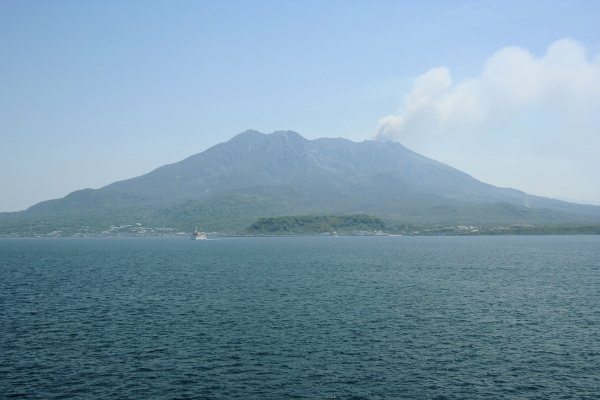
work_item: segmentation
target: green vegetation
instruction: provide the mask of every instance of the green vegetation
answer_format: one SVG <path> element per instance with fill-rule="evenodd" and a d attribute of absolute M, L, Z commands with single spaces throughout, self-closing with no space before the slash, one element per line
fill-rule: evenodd
<path fill-rule="evenodd" d="M 502 227 L 489 229 L 483 229 L 473 233 L 473 234 L 484 235 L 600 235 L 600 225 L 585 225 L 583 226 L 555 226 L 533 227 L 511 228 L 513 227 L 503 228 Z"/>
<path fill-rule="evenodd" d="M 328 215 L 316 216 L 312 215 L 298 216 L 292 216 L 261 218 L 244 231 L 243 234 L 258 235 L 315 235 L 327 233 L 337 233 L 341 234 L 374 232 L 383 230 L 385 226 L 384 222 L 380 218 L 368 215 L 360 214 L 355 215 Z"/>
<path fill-rule="evenodd" d="M 223 235 L 316 235 L 335 232 L 342 235 L 353 234 L 372 234 L 377 231 L 389 234 L 412 235 L 595 235 L 600 234 L 600 224 L 567 224 L 559 222 L 528 225 L 517 219 L 511 220 L 521 225 L 502 222 L 493 222 L 461 224 L 450 221 L 431 223 L 424 218 L 420 223 L 413 222 L 416 218 L 406 219 L 385 217 L 385 224 L 382 218 L 365 214 L 321 215 L 277 216 L 288 209 L 275 202 L 270 202 L 259 196 L 234 194 L 230 195 L 218 195 L 207 201 L 190 201 L 177 205 L 156 210 L 141 207 L 109 212 L 83 213 L 77 212 L 42 215 L 35 213 L 4 215 L 0 219 L 0 237 L 61 237 L 84 236 L 142 236 L 187 235 L 197 226 L 208 232 L 216 232 Z M 506 210 L 506 205 L 495 205 Z"/>
<path fill-rule="evenodd" d="M 447 226 L 436 224 L 438 225 L 398 225 L 391 227 L 386 227 L 388 231 L 392 227 L 395 233 L 414 236 L 437 236 L 441 235 L 448 236 L 485 236 L 516 235 L 596 235 L 600 234 L 600 225 L 570 225 L 540 226 L 536 227 L 529 225 L 525 225 L 519 224 L 511 226 L 465 226 L 461 225 L 457 226 Z"/>

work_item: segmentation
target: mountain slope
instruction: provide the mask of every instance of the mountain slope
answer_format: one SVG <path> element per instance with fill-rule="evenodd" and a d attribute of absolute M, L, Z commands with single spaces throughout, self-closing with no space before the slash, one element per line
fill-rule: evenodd
<path fill-rule="evenodd" d="M 334 191 L 354 190 L 363 182 L 380 179 L 380 185 L 392 185 L 392 188 L 378 187 L 381 191 L 420 193 L 427 193 L 450 199 L 477 203 L 505 201 L 515 204 L 533 207 L 544 207 L 569 212 L 600 214 L 600 207 L 575 204 L 533 196 L 511 189 L 502 189 L 481 182 L 458 170 L 408 150 L 399 143 L 368 141 L 357 143 L 342 138 L 332 139 L 327 138 L 310 141 L 292 131 L 281 131 L 268 135 L 249 130 L 225 142 L 177 163 L 166 165 L 139 177 L 113 183 L 97 190 L 89 189 L 74 192 L 62 199 L 46 201 L 31 207 L 31 211 L 42 210 L 116 208 L 128 205 L 145 204 L 176 203 L 184 199 L 202 199 L 219 192 L 272 184 L 290 184 L 298 187 Z"/>
<path fill-rule="evenodd" d="M 499 188 L 479 181 L 449 166 L 415 153 L 395 142 L 366 141 L 357 143 L 341 138 L 308 140 L 293 131 L 283 131 L 267 134 L 250 130 L 205 151 L 138 177 L 113 183 L 100 189 L 82 189 L 59 199 L 41 202 L 18 214 L 14 218 L 39 216 L 82 215 L 122 215 L 159 220 L 166 224 L 200 215 L 208 219 L 238 219 L 246 221 L 250 218 L 271 215 L 363 212 L 394 220 L 453 221 L 458 218 L 470 222 L 488 220 L 500 222 L 517 213 L 524 218 L 513 222 L 600 220 L 600 206 L 582 205 L 534 196 L 512 189 Z M 510 210 L 498 203 L 513 205 Z"/>

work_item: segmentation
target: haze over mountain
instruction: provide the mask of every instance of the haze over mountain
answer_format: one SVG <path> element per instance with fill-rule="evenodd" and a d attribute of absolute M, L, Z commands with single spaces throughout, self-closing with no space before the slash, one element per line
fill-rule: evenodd
<path fill-rule="evenodd" d="M 173 164 L 163 166 L 142 176 L 113 183 L 99 189 L 82 189 L 59 199 L 41 202 L 20 213 L 10 213 L 15 217 L 86 217 L 128 219 L 144 219 L 184 228 L 204 221 L 205 227 L 216 230 L 245 228 L 252 219 L 262 216 L 335 213 L 367 213 L 381 217 L 388 221 L 458 223 L 507 222 L 583 222 L 600 220 L 600 206 L 582 205 L 530 195 L 514 189 L 500 188 L 481 182 L 452 167 L 420 155 L 395 142 L 366 141 L 358 143 L 343 138 L 327 138 L 308 140 L 293 131 L 280 131 L 269 134 L 248 130 L 223 143 Z"/>

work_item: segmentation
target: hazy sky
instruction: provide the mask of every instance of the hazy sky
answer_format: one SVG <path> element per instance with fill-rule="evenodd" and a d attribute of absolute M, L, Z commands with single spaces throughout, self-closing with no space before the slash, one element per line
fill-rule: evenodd
<path fill-rule="evenodd" d="M 507 0 L 495 1 L 300 1 L 56 1 L 0 1 L 0 211 L 19 211 L 43 200 L 62 197 L 75 190 L 98 187 L 136 176 L 203 151 L 249 128 L 266 133 L 292 129 L 307 138 L 342 137 L 357 141 L 372 139 L 396 140 L 415 151 L 451 165 L 487 183 L 549 197 L 561 197 L 600 202 L 600 1 Z"/>

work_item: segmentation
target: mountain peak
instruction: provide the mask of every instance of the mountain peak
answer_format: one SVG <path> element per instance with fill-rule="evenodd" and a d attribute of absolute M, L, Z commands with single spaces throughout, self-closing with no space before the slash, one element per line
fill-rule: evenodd
<path fill-rule="evenodd" d="M 259 138 L 267 135 L 258 131 L 252 129 L 248 129 L 248 130 L 238 134 L 228 141 L 230 141 L 230 142 L 242 139 L 246 139 L 244 140 Z"/>
<path fill-rule="evenodd" d="M 249 139 L 264 139 L 269 137 L 273 137 L 284 138 L 290 140 L 299 140 L 308 141 L 298 133 L 294 131 L 288 130 L 284 130 L 276 131 L 270 134 L 266 134 L 252 129 L 249 129 L 235 136 L 230 140 Z"/>
<path fill-rule="evenodd" d="M 307 140 L 298 133 L 294 131 L 288 130 L 282 130 L 280 131 L 276 131 L 271 134 L 271 135 L 288 137 L 289 138 L 293 137 L 296 138 L 301 138 Z"/>

